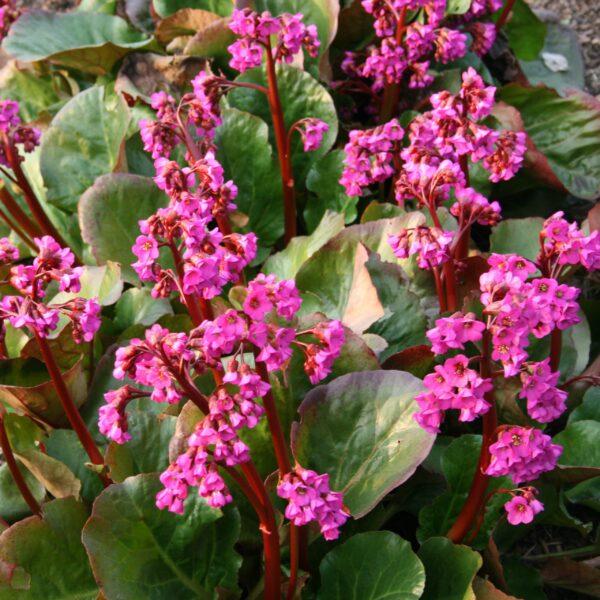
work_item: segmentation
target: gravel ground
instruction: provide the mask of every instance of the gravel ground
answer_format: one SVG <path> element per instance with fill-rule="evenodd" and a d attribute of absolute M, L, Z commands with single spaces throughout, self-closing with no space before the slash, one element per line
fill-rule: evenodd
<path fill-rule="evenodd" d="M 527 0 L 535 8 L 540 8 L 555 13 L 561 23 L 571 28 L 577 32 L 582 48 L 586 70 L 586 85 L 587 91 L 600 98 L 600 3 L 596 0 Z"/>

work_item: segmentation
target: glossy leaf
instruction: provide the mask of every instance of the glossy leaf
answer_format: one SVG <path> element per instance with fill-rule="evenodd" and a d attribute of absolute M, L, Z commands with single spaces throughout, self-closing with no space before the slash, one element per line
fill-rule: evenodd
<path fill-rule="evenodd" d="M 413 552 L 409 543 L 394 533 L 387 531 L 374 531 L 355 535 L 329 552 L 320 564 L 321 587 L 317 596 L 318 600 L 346 600 L 350 598 L 358 598 L 364 600 L 419 600 L 425 585 L 425 575 L 423 565 Z"/>
<path fill-rule="evenodd" d="M 358 197 L 351 197 L 346 194 L 345 189 L 339 182 L 344 167 L 343 161 L 346 156 L 344 150 L 333 150 L 312 166 L 308 173 L 306 183 L 307 189 L 315 194 L 316 198 L 309 197 L 303 214 L 309 231 L 313 231 L 318 225 L 328 210 L 343 214 L 346 223 L 350 223 L 356 219 Z"/>
<path fill-rule="evenodd" d="M 129 431 L 132 437 L 131 441 L 121 445 L 111 441 L 105 455 L 105 463 L 109 465 L 111 478 L 117 482 L 121 482 L 130 476 L 150 472 L 162 472 L 169 465 L 169 443 L 175 432 L 176 417 L 172 416 L 159 414 L 163 408 L 147 399 L 141 399 L 132 402 L 127 408 Z"/>
<path fill-rule="evenodd" d="M 88 12 L 54 13 L 34 10 L 26 13 L 10 28 L 10 32 L 3 43 L 3 48 L 17 59 L 27 62 L 46 60 L 99 75 L 104 75 L 110 71 L 115 62 L 130 52 L 148 47 L 152 40 L 133 29 L 120 17 L 104 14 Z"/>
<path fill-rule="evenodd" d="M 35 359 L 15 359 L 0 362 L 0 400 L 5 402 L 17 411 L 31 415 L 53 426 L 63 426 L 68 423 L 55 388 L 43 363 Z M 81 405 L 85 398 L 86 388 L 86 380 L 80 359 L 70 368 L 63 372 L 63 377 L 74 401 L 77 405 Z"/>
<path fill-rule="evenodd" d="M 600 422 L 589 420 L 583 420 L 570 423 L 565 429 L 554 437 L 553 442 L 563 446 L 563 453 L 559 459 L 559 465 L 578 466 L 600 467 Z"/>
<path fill-rule="evenodd" d="M 269 141 L 267 125 L 263 120 L 249 113 L 234 109 L 223 110 L 223 125 L 218 128 L 215 140 L 218 148 L 217 157 L 223 166 L 226 178 L 232 179 L 238 187 L 238 195 L 235 202 L 239 210 L 250 218 L 246 230 L 255 232 L 264 247 L 271 247 L 283 233 L 283 205 L 278 165 Z"/>
<path fill-rule="evenodd" d="M 277 68 L 277 79 L 286 129 L 290 128 L 298 120 L 309 117 L 321 119 L 329 125 L 329 131 L 324 134 L 322 144 L 319 149 L 311 152 L 304 152 L 300 134 L 294 133 L 291 145 L 291 151 L 294 177 L 297 189 L 302 189 L 311 166 L 323 158 L 336 140 L 338 129 L 338 121 L 333 100 L 325 88 L 308 73 L 288 65 L 282 65 Z M 268 123 L 272 148 L 276 148 L 268 103 L 264 94 L 254 89 L 238 88 L 228 93 L 228 99 L 232 107 L 254 114 Z M 265 68 L 256 68 L 248 71 L 238 77 L 236 81 L 245 82 L 267 86 Z"/>
<path fill-rule="evenodd" d="M 152 0 L 152 4 L 154 9 L 159 16 L 163 18 L 167 17 L 175 13 L 179 10 L 188 8 L 195 9 L 199 9 L 215 13 L 221 16 L 227 16 L 231 14 L 233 6 L 232 0 Z"/>
<path fill-rule="evenodd" d="M 116 304 L 115 313 L 115 325 L 118 329 L 123 330 L 134 325 L 142 325 L 149 326 L 155 323 L 164 315 L 173 315 L 173 310 L 171 305 L 167 299 L 157 298 L 153 298 L 149 289 L 145 288 L 130 288 L 124 293 Z"/>
<path fill-rule="evenodd" d="M 279 279 L 294 279 L 297 273 L 306 261 L 333 237 L 344 228 L 344 218 L 339 214 L 327 211 L 318 226 L 310 236 L 299 236 L 292 239 L 285 249 L 269 257 L 263 267 L 263 271 L 268 274 L 276 274 Z"/>
<path fill-rule="evenodd" d="M 139 278 L 131 266 L 136 259 L 131 249 L 140 233 L 138 221 L 148 218 L 158 209 L 167 205 L 168 199 L 165 193 L 158 188 L 151 178 L 121 173 L 113 173 L 98 177 L 93 184 L 83 195 L 79 204 L 79 216 L 83 240 L 89 244 L 98 263 L 103 264 L 110 260 L 120 263 L 124 279 L 131 283 L 139 283 Z"/>
<path fill-rule="evenodd" d="M 568 419 L 568 424 L 574 423 L 578 421 L 589 420 L 600 421 L 600 388 L 596 387 L 592 387 L 586 391 L 581 404 L 573 410 Z"/>
<path fill-rule="evenodd" d="M 509 44 L 514 53 L 518 59 L 530 61 L 536 59 L 543 48 L 546 34 L 546 25 L 535 14 L 525 0 L 516 0 L 513 6 L 509 21 L 503 26 L 503 30 L 508 38 Z"/>
<path fill-rule="evenodd" d="M 31 514 L 29 507 L 24 500 L 20 491 L 16 485 L 7 464 L 0 465 L 0 518 L 6 521 L 11 522 L 17 521 Z M 35 499 L 40 503 L 45 498 L 46 492 L 44 486 L 40 484 L 34 476 L 23 465 L 17 464 L 27 484 Z M 0 585 L 0 598 L 2 598 L 1 591 Z"/>
<path fill-rule="evenodd" d="M 94 182 L 97 177 L 113 171 L 119 163 L 121 146 L 126 134 L 129 118 L 128 110 L 122 97 L 108 93 L 104 87 L 93 86 L 74 97 L 60 110 L 43 136 L 41 149 L 40 168 L 47 191 L 48 202 L 67 212 L 76 212 L 80 197 Z M 90 15 L 95 19 L 102 15 Z"/>
<path fill-rule="evenodd" d="M 425 567 L 426 579 L 425 590 L 421 600 L 439 600 L 444 597 L 450 600 L 475 600 L 472 584 L 474 578 L 482 563 L 481 556 L 466 546 L 453 544 L 448 538 L 436 537 L 428 540 L 421 546 L 418 555 Z"/>
<path fill-rule="evenodd" d="M 105 595 L 109 598 L 157 598 L 175 597 L 216 598 L 218 586 L 235 592 L 238 569 L 241 561 L 233 548 L 239 532 L 239 516 L 233 507 L 223 511 L 211 508 L 194 492 L 187 499 L 185 517 L 159 510 L 155 505 L 155 495 L 162 487 L 156 474 L 146 474 L 128 478 L 125 482 L 113 485 L 103 491 L 94 504 L 92 514 L 83 531 L 82 539 L 89 555 L 95 575 Z"/>
<path fill-rule="evenodd" d="M 5 600 L 44 600 L 50 598 L 58 600 L 95 600 L 98 595 L 98 589 L 84 548 L 81 542 L 81 530 L 88 516 L 86 509 L 83 504 L 72 498 L 56 499 L 44 505 L 42 519 L 35 516 L 22 520 L 0 534 L 0 563 L 4 568 L 0 568 L 0 599 Z"/>
<path fill-rule="evenodd" d="M 532 261 L 536 260 L 540 250 L 539 233 L 543 226 L 544 220 L 540 217 L 532 217 L 523 219 L 507 219 L 500 222 L 497 226 L 493 228 L 490 240 L 490 251 L 495 253 L 504 254 L 516 254 L 524 257 Z"/>
<path fill-rule="evenodd" d="M 594 101 L 576 92 L 566 98 L 562 98 L 553 90 L 543 87 L 526 88 L 516 84 L 511 84 L 498 91 L 497 98 L 517 108 L 520 112 L 524 122 L 526 131 L 540 152 L 546 156 L 553 171 L 568 190 L 578 198 L 593 199 L 600 195 L 600 111 Z"/>
<path fill-rule="evenodd" d="M 354 517 L 359 517 L 370 511 L 383 496 L 409 478 L 431 449 L 435 436 L 427 433 L 414 421 L 413 415 L 417 408 L 413 397 L 423 389 L 421 381 L 408 373 L 392 371 L 368 371 L 345 375 L 311 391 L 299 408 L 301 419 L 293 444 L 295 456 L 302 466 L 330 474 L 332 489 L 343 491 L 345 502 Z"/>

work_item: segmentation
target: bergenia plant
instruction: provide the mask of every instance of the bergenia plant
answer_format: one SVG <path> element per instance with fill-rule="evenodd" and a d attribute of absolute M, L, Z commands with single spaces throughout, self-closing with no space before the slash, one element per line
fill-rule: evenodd
<path fill-rule="evenodd" d="M 10 62 L 2 69 L 0 115 L 0 598 L 164 599 L 173 598 L 403 598 L 419 600 L 558 597 L 597 579 L 597 528 L 600 491 L 597 331 L 599 232 L 600 113 L 594 100 L 545 69 L 558 37 L 522 0 L 391 0 L 169 3 L 155 0 L 146 8 L 87 4 L 72 12 L 57 13 L 1 4 L 0 37 Z"/>

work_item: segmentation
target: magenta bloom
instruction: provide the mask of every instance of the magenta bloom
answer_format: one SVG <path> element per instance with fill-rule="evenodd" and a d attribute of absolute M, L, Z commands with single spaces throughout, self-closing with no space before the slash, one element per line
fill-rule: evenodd
<path fill-rule="evenodd" d="M 519 495 L 514 496 L 511 500 L 504 504 L 507 515 L 508 522 L 513 525 L 528 524 L 532 522 L 536 514 L 543 511 L 544 505 L 536 499 L 533 493 L 527 493 L 521 496 Z"/>

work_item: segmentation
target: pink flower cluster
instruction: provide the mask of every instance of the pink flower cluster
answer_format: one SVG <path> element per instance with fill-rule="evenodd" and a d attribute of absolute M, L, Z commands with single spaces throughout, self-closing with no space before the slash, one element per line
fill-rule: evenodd
<path fill-rule="evenodd" d="M 18 260 L 20 255 L 18 250 L 16 246 L 11 242 L 9 238 L 4 237 L 0 239 L 0 264 L 8 264 Z"/>
<path fill-rule="evenodd" d="M 467 52 L 468 37 L 467 33 L 471 35 L 472 41 L 470 48 L 479 55 L 485 55 L 494 43 L 496 36 L 494 23 L 469 22 L 488 11 L 471 11 L 455 22 L 444 22 L 445 2 L 436 0 L 362 0 L 362 7 L 374 17 L 374 29 L 379 41 L 369 46 L 362 52 L 347 52 L 342 63 L 342 70 L 351 78 L 362 78 L 370 80 L 372 92 L 380 92 L 386 85 L 399 84 L 407 75 L 409 88 L 421 88 L 429 86 L 434 80 L 428 72 L 432 58 L 435 62 L 445 64 L 462 58 Z M 423 20 L 415 19 L 407 25 L 406 11 L 423 10 Z M 462 23 L 464 31 L 457 29 Z"/>
<path fill-rule="evenodd" d="M 413 255 L 417 254 L 417 263 L 420 268 L 430 270 L 438 267 L 449 261 L 451 257 L 450 250 L 454 235 L 453 231 L 445 231 L 436 227 L 419 226 L 413 229 L 402 229 L 399 234 L 389 234 L 388 241 L 395 256 L 400 259 L 406 259 Z"/>
<path fill-rule="evenodd" d="M 309 55 L 314 58 L 318 55 L 320 45 L 316 25 L 305 25 L 302 21 L 303 17 L 302 13 L 294 14 L 285 13 L 275 17 L 266 11 L 260 14 L 246 8 L 233 11 L 230 29 L 240 38 L 227 48 L 233 57 L 229 63 L 231 67 L 241 72 L 260 66 L 264 48 L 272 52 L 273 59 L 278 62 L 291 63 L 296 55 L 304 48 Z M 271 49 L 270 36 L 276 36 L 274 45 Z"/>
<path fill-rule="evenodd" d="M 566 409 L 567 392 L 556 387 L 561 373 L 551 371 L 549 359 L 536 363 L 526 363 L 525 368 L 520 374 L 523 387 L 519 397 L 527 399 L 527 411 L 530 417 L 542 423 L 554 421 L 562 415 Z"/>
<path fill-rule="evenodd" d="M 313 521 L 317 521 L 326 540 L 333 540 L 339 538 L 339 529 L 348 518 L 349 514 L 343 503 L 343 493 L 331 491 L 329 483 L 329 474 L 319 474 L 314 471 L 296 466 L 294 472 L 286 474 L 277 487 L 277 494 L 288 502 L 284 515 L 297 526 L 302 526 Z"/>
<path fill-rule="evenodd" d="M 502 255 L 492 254 L 488 260 L 491 269 L 480 277 L 481 300 L 490 319 L 488 327 L 492 335 L 493 350 L 492 359 L 502 363 L 506 377 L 518 374 L 528 355 L 526 350 L 530 342 L 530 334 L 537 338 L 544 338 L 555 329 L 564 330 L 579 322 L 577 297 L 579 297 L 580 289 L 559 283 L 553 278 L 540 278 L 528 281 L 537 269 L 533 263 L 517 255 Z"/>
<path fill-rule="evenodd" d="M 424 379 L 424 384 L 429 391 L 419 394 L 415 398 L 420 410 L 414 415 L 417 422 L 426 430 L 432 432 L 438 432 L 446 410 L 453 409 L 460 411 L 459 421 L 471 421 L 484 414 L 491 408 L 484 395 L 492 389 L 492 381 L 487 378 L 483 378 L 474 370 L 469 368 L 469 360 L 466 356 L 459 354 L 453 358 L 447 359 L 444 364 L 435 367 L 434 373 L 428 374 Z"/>
<path fill-rule="evenodd" d="M 14 0 L 1 0 L 0 5 L 0 40 L 2 40 L 8 33 L 13 22 L 17 20 L 21 13 Z"/>
<path fill-rule="evenodd" d="M 21 145 L 26 154 L 31 152 L 40 144 L 41 132 L 36 128 L 22 124 L 19 115 L 19 106 L 18 102 L 11 100 L 0 100 L 0 132 L 6 136 L 6 142 L 11 148 L 7 148 L 5 144 L 0 144 L 0 165 L 6 166 L 10 166 L 10 153 L 17 160 L 22 161 L 23 157 L 19 155 L 15 145 Z M 2 19 L 9 5 L 5 5 L 4 7 L 0 7 L 0 40 L 2 36 Z"/>
<path fill-rule="evenodd" d="M 83 271 L 82 267 L 73 267 L 75 260 L 73 253 L 67 248 L 63 248 L 50 236 L 33 239 L 39 250 L 31 265 L 17 264 L 10 269 L 10 285 L 22 295 L 4 295 L 0 301 L 0 321 L 4 329 L 4 321 L 8 321 L 15 328 L 26 328 L 37 335 L 44 338 L 57 328 L 61 314 L 66 316 L 71 322 L 73 327 L 72 334 L 76 343 L 91 341 L 100 325 L 100 307 L 95 299 L 74 298 L 62 304 L 45 304 L 41 301 L 46 295 L 46 288 L 52 282 L 57 282 L 59 291 L 77 293 L 81 290 L 80 278 Z M 3 240 L 1 244 L 5 263 L 11 258 L 15 261 L 18 257 L 18 250 L 9 242 Z"/>
<path fill-rule="evenodd" d="M 123 444 L 131 440 L 131 436 L 128 432 L 128 423 L 125 411 L 128 404 L 134 399 L 148 396 L 148 394 L 128 385 L 122 387 L 108 392 L 105 395 L 106 404 L 99 409 L 99 419 L 98 424 L 100 432 L 107 437 L 119 444 Z"/>
<path fill-rule="evenodd" d="M 426 334 L 427 337 L 432 344 L 432 351 L 436 354 L 444 354 L 452 349 L 464 349 L 467 342 L 477 342 L 481 340 L 485 328 L 485 324 L 477 319 L 475 313 L 469 313 L 465 314 L 458 312 L 448 317 L 436 320 L 435 327 L 429 330 Z"/>
<path fill-rule="evenodd" d="M 491 458 L 490 463 L 486 470 L 486 474 L 496 477 L 510 476 L 516 485 L 522 482 L 535 480 L 542 473 L 553 470 L 562 452 L 562 447 L 552 443 L 551 437 L 534 428 L 514 426 L 507 428 L 499 434 L 497 441 L 489 446 Z"/>
<path fill-rule="evenodd" d="M 569 223 L 564 218 L 564 213 L 560 210 L 545 221 L 541 234 L 543 241 L 539 261 L 548 263 L 549 268 L 556 278 L 563 267 L 570 265 L 581 265 L 589 271 L 600 270 L 600 232 L 596 230 L 586 237 L 576 223 Z"/>
<path fill-rule="evenodd" d="M 376 182 L 384 181 L 394 174 L 393 160 L 399 149 L 404 132 L 396 118 L 383 125 L 366 131 L 354 130 L 350 132 L 349 141 L 345 147 L 346 156 L 344 160 L 345 167 L 340 181 L 349 196 L 358 196 L 362 195 L 362 189 Z"/>

